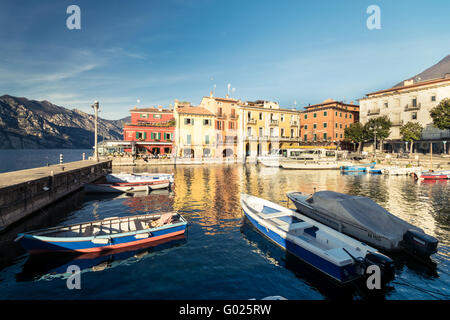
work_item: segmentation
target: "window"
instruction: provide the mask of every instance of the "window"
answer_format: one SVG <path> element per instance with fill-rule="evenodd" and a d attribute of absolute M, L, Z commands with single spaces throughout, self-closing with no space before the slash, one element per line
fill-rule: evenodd
<path fill-rule="evenodd" d="M 251 112 L 250 111 L 246 114 L 248 114 L 248 120 L 252 119 L 251 118 Z"/>
<path fill-rule="evenodd" d="M 436 96 L 434 95 L 432 96 L 431 97 L 431 101 L 434 102 L 436 101 Z"/>
<path fill-rule="evenodd" d="M 307 141 L 307 134 L 304 134 L 304 141 Z"/>
<path fill-rule="evenodd" d="M 216 124 L 218 130 L 222 130 L 222 121 L 217 121 Z"/>
<path fill-rule="evenodd" d="M 340 113 L 340 117 L 342 117 L 342 113 Z"/>
<path fill-rule="evenodd" d="M 187 125 L 193 125 L 194 123 L 194 119 L 189 118 L 185 118 L 184 120 L 184 124 Z"/>
<path fill-rule="evenodd" d="M 317 116 L 316 112 L 315 114 L 314 112 L 313 117 L 316 118 Z"/>
<path fill-rule="evenodd" d="M 291 136 L 293 139 L 294 135 L 294 129 L 291 129 Z"/>
<path fill-rule="evenodd" d="M 271 137 L 274 136 L 274 129 L 272 128 L 270 128 L 270 135 Z"/>
<path fill-rule="evenodd" d="M 340 138 L 342 138 L 342 132 L 340 135 Z"/>
<path fill-rule="evenodd" d="M 247 136 L 250 137 L 251 135 L 251 127 L 248 127 L 247 130 Z"/>
<path fill-rule="evenodd" d="M 306 130 L 308 129 L 308 125 L 305 124 L 304 127 L 305 131 Z"/>
<path fill-rule="evenodd" d="M 154 140 L 161 140 L 161 133 L 159 132 L 152 132 L 151 135 L 151 139 Z"/>
<path fill-rule="evenodd" d="M 229 129 L 233 129 L 231 130 L 235 129 L 235 126 L 233 121 L 229 121 Z"/>
<path fill-rule="evenodd" d="M 156 119 L 161 119 L 161 114 L 153 114 L 153 118 Z"/>
<path fill-rule="evenodd" d="M 235 109 L 231 109 L 231 117 L 234 118 L 235 118 Z M 234 105 L 233 103 L 232 105 Z"/>
<path fill-rule="evenodd" d="M 338 112 L 336 110 L 335 115 L 338 116 Z"/>
<path fill-rule="evenodd" d="M 317 128 L 317 124 L 313 124 L 313 129 L 316 129 Z"/>
<path fill-rule="evenodd" d="M 345 113 L 345 118 L 347 118 L 347 113 Z"/>
<path fill-rule="evenodd" d="M 263 135 L 263 128 L 261 127 L 259 127 L 259 136 L 262 137 Z"/>
<path fill-rule="evenodd" d="M 338 123 L 335 123 L 335 128 L 338 128 Z"/>
<path fill-rule="evenodd" d="M 351 119 L 352 118 L 352 114 L 349 114 L 349 118 Z"/>
<path fill-rule="evenodd" d="M 313 140 L 316 141 L 317 141 L 317 134 L 314 134 L 313 136 Z"/>
<path fill-rule="evenodd" d="M 340 124 L 340 129 L 342 129 L 342 124 Z"/>
<path fill-rule="evenodd" d="M 263 114 L 261 111 L 259 114 L 259 120 L 263 120 Z"/>
<path fill-rule="evenodd" d="M 412 101 L 412 106 L 415 107 L 417 106 L 417 98 L 413 98 Z"/>
<path fill-rule="evenodd" d="M 327 111 L 324 111 L 324 115 L 326 118 L 327 115 Z"/>
<path fill-rule="evenodd" d="M 191 135 L 189 135 L 191 134 L 187 135 L 187 139 L 186 140 L 188 145 L 192 144 L 191 143 Z"/>
<path fill-rule="evenodd" d="M 304 119 L 307 119 L 307 114 L 305 114 L 304 117 Z"/>
<path fill-rule="evenodd" d="M 323 123 L 323 127 L 326 128 L 327 128 L 327 123 L 325 123 L 327 122 Z"/>
<path fill-rule="evenodd" d="M 171 133 L 166 133 L 165 132 L 164 137 L 166 141 L 170 141 L 171 139 Z"/>
<path fill-rule="evenodd" d="M 146 132 L 136 132 L 136 139 L 144 139 L 145 141 L 146 137 Z"/>
<path fill-rule="evenodd" d="M 206 126 L 211 126 L 211 120 L 209 119 L 204 119 L 203 121 L 203 125 Z"/>
<path fill-rule="evenodd" d="M 281 136 L 284 137 L 284 132 L 285 134 L 284 128 L 281 128 Z"/>
<path fill-rule="evenodd" d="M 280 120 L 282 121 L 280 122 L 284 122 L 284 114 L 281 114 Z"/>
<path fill-rule="evenodd" d="M 413 120 L 417 120 L 417 112 L 413 112 L 411 116 L 412 121 Z"/>
<path fill-rule="evenodd" d="M 338 138 L 338 133 L 336 133 L 336 138 Z"/>
<path fill-rule="evenodd" d="M 206 135 L 205 138 L 205 144 L 207 144 L 208 146 L 209 142 L 209 135 Z"/>
<path fill-rule="evenodd" d="M 140 114 L 140 118 L 148 118 L 148 114 L 142 113 Z"/>
<path fill-rule="evenodd" d="M 327 133 L 324 133 L 323 135 L 323 139 L 326 140 L 327 140 Z"/>

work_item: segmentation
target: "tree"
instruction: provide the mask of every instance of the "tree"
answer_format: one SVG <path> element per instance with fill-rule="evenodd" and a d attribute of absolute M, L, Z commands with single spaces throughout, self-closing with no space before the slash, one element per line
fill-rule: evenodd
<path fill-rule="evenodd" d="M 349 127 L 345 128 L 344 135 L 344 136 L 346 140 L 351 142 L 358 143 L 358 152 L 361 152 L 361 147 L 362 143 L 364 140 L 364 127 L 361 123 L 357 122 L 352 124 Z"/>
<path fill-rule="evenodd" d="M 375 118 L 371 118 L 364 126 L 365 135 L 369 141 L 374 141 L 376 135 L 376 139 L 381 142 L 388 137 L 389 137 L 392 124 L 387 115 Z"/>
<path fill-rule="evenodd" d="M 423 128 L 419 123 L 413 122 L 407 122 L 406 124 L 400 127 L 400 132 L 403 141 L 407 141 L 410 142 L 410 153 L 412 153 L 414 140 L 415 141 L 420 139 L 422 134 Z"/>
<path fill-rule="evenodd" d="M 450 130 L 450 98 L 446 98 L 442 100 L 441 100 L 439 104 L 435 107 L 430 110 L 430 115 L 433 121 L 433 125 L 437 128 L 443 130 Z"/>

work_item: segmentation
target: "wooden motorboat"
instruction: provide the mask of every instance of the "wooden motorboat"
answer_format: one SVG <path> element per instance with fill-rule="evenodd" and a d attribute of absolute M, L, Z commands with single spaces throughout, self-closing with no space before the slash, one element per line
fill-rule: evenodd
<path fill-rule="evenodd" d="M 182 234 L 184 234 L 187 224 L 186 219 L 177 213 L 169 212 L 167 213 L 139 215 L 135 216 L 121 217 L 112 217 L 101 220 L 80 223 L 64 226 L 38 230 L 19 234 L 15 240 L 21 244 L 29 253 L 54 252 L 97 252 L 107 250 L 115 249 L 147 243 Z"/>

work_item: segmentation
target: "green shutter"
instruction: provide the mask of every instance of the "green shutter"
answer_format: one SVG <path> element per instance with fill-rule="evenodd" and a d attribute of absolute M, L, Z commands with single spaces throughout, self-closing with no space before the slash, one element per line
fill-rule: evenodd
<path fill-rule="evenodd" d="M 158 132 L 158 140 L 161 140 L 161 132 Z"/>
<path fill-rule="evenodd" d="M 144 138 L 144 140 L 146 140 L 146 136 L 147 138 L 146 133 L 145 131 L 143 136 Z"/>
<path fill-rule="evenodd" d="M 136 132 L 136 139 L 138 139 L 138 132 Z"/>

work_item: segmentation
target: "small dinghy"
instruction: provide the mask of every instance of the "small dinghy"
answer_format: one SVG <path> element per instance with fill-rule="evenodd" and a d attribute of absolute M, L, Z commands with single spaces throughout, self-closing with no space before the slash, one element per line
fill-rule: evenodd
<path fill-rule="evenodd" d="M 292 200 L 299 212 L 330 227 L 376 247 L 386 250 L 391 251 L 401 250 L 405 249 L 421 256 L 429 256 L 437 251 L 438 240 L 424 233 L 422 229 L 418 228 L 395 216 L 369 198 L 361 196 L 354 196 L 331 191 L 320 191 L 313 194 L 306 194 L 299 192 L 288 192 L 287 197 Z"/>
<path fill-rule="evenodd" d="M 84 187 L 85 192 L 90 193 L 98 193 L 96 192 L 105 193 L 117 193 L 124 192 L 128 193 L 137 192 L 149 192 L 152 190 L 162 189 L 169 188 L 171 184 L 169 180 L 165 179 L 155 179 L 151 181 L 129 182 L 101 183 L 97 183 L 87 184 Z"/>
<path fill-rule="evenodd" d="M 422 180 L 443 180 L 450 179 L 450 170 L 445 170 L 441 171 L 430 171 L 418 173 L 419 172 L 414 172 L 414 176 L 417 181 L 417 179 Z"/>
<path fill-rule="evenodd" d="M 118 218 L 119 217 L 112 217 L 101 220 L 39 230 L 18 234 L 15 241 L 20 243 L 29 253 L 53 252 L 96 252 L 127 247 L 155 241 L 179 235 L 184 234 L 187 224 L 186 219 L 177 213 L 169 212 L 168 213 L 131 216 Z"/>
<path fill-rule="evenodd" d="M 114 173 L 106 175 L 106 181 L 109 183 L 121 183 L 128 182 L 126 183 L 143 182 L 151 182 L 155 180 L 169 180 L 172 184 L 174 181 L 174 175 L 166 173 Z"/>
<path fill-rule="evenodd" d="M 340 167 L 341 171 L 348 172 L 366 172 L 370 169 L 372 169 L 375 167 L 376 163 L 377 162 L 372 162 L 372 163 L 356 165 L 342 166 Z"/>
<path fill-rule="evenodd" d="M 393 278 L 394 272 L 394 266 L 392 260 L 366 244 L 351 238 L 297 212 L 260 198 L 245 194 L 241 194 L 241 205 L 245 215 L 254 227 L 273 242 L 340 283 L 346 283 L 363 277 L 368 266 L 375 264 L 379 266 L 384 280 Z"/>

